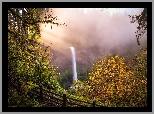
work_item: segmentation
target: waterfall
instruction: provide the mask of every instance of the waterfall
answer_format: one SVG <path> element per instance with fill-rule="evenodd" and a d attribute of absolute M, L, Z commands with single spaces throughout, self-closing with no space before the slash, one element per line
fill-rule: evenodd
<path fill-rule="evenodd" d="M 77 80 L 77 74 L 76 69 L 76 65 L 75 52 L 75 48 L 73 47 L 69 47 L 71 48 L 72 56 L 72 65 L 73 77 L 73 81 Z"/>

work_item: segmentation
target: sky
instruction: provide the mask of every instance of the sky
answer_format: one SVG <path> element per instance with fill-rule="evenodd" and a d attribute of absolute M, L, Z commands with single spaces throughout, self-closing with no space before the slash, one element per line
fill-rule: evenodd
<path fill-rule="evenodd" d="M 112 53 L 113 54 L 117 53 L 122 54 L 129 52 L 133 53 L 141 47 L 137 45 L 136 36 L 135 32 L 137 31 L 136 27 L 138 23 L 130 23 L 130 19 L 128 15 L 138 15 L 144 9 L 142 8 L 88 8 L 52 8 L 53 16 L 57 16 L 58 20 L 54 21 L 62 24 L 65 23 L 65 24 L 57 27 L 57 25 L 52 25 L 52 30 L 50 24 L 41 24 L 40 27 L 42 42 L 49 46 L 52 42 L 51 49 L 52 54 L 53 52 L 52 63 L 58 67 L 61 72 L 71 67 L 72 63 L 71 60 L 71 51 L 69 47 L 73 47 L 75 48 L 77 68 L 88 69 L 95 59 L 101 56 L 107 55 Z M 146 41 L 147 37 L 145 34 L 141 40 L 141 45 Z"/>

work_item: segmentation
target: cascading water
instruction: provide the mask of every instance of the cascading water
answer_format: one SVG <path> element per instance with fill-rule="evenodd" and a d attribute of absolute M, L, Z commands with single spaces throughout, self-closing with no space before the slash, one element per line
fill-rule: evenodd
<path fill-rule="evenodd" d="M 75 52 L 75 48 L 73 47 L 69 47 L 71 48 L 72 56 L 72 64 L 73 76 L 73 81 L 77 80 L 77 74 L 76 69 L 76 65 Z"/>

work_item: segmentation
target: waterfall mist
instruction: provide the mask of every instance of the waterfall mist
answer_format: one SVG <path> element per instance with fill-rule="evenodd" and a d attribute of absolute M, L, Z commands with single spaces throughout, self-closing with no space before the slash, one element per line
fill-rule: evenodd
<path fill-rule="evenodd" d="M 50 45 L 52 42 L 51 48 L 51 52 L 53 55 L 51 58 L 51 63 L 58 67 L 57 72 L 63 73 L 64 72 L 72 67 L 71 60 L 72 62 L 72 56 L 70 52 L 68 47 L 75 47 L 76 63 L 76 68 L 78 75 L 78 79 L 81 75 L 83 76 L 91 67 L 95 59 L 99 57 L 107 56 L 110 54 L 119 54 L 122 56 L 129 53 L 134 54 L 141 48 L 147 38 L 146 33 L 140 40 L 141 45 L 137 44 L 136 34 L 138 23 L 131 23 L 128 15 L 139 15 L 143 9 L 141 8 L 121 8 L 117 9 L 117 12 L 113 13 L 116 9 L 110 8 L 106 10 L 101 11 L 100 9 L 94 8 L 88 9 L 90 8 L 52 8 L 53 12 L 52 16 L 57 16 L 58 20 L 54 21 L 62 24 L 65 23 L 65 25 L 59 26 L 53 24 L 51 30 L 51 24 L 40 24 L 40 29 L 41 33 L 42 41 L 46 46 Z M 122 13 L 121 10 L 126 11 Z M 112 17 L 111 15 L 112 12 Z"/>

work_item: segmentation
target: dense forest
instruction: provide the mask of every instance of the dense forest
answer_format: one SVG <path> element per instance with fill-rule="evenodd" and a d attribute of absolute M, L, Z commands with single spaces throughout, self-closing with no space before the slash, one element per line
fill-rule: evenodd
<path fill-rule="evenodd" d="M 46 103 L 39 99 L 28 94 L 30 91 L 35 90 L 40 87 L 62 95 L 64 92 L 68 98 L 69 97 L 88 102 L 96 101 L 96 103 L 102 106 L 113 107 L 147 107 L 147 45 L 146 41 L 142 46 L 140 43 L 141 37 L 147 33 L 147 11 L 146 7 L 139 15 L 127 15 L 130 19 L 130 23 L 138 23 L 136 34 L 136 45 L 141 45 L 140 50 L 133 52 L 130 51 L 126 53 L 111 53 L 105 56 L 98 56 L 93 60 L 88 61 L 88 66 L 85 67 L 82 63 L 77 63 L 77 69 L 78 77 L 76 81 L 73 81 L 72 75 L 73 75 L 72 69 L 65 66 L 61 63 L 64 68 L 60 74 L 57 67 L 54 63 L 52 58 L 62 58 L 64 56 L 55 56 L 54 44 L 52 40 L 48 46 L 42 42 L 41 30 L 40 28 L 41 24 L 50 24 L 50 29 L 55 29 L 54 26 L 55 25 L 60 28 L 60 27 L 65 26 L 67 30 L 68 23 L 64 22 L 58 22 L 58 16 L 48 14 L 48 12 L 54 13 L 53 9 L 39 8 L 9 8 L 8 11 L 8 107 L 47 107 Z M 13 79 L 18 84 L 17 88 L 13 84 Z M 95 49 L 96 47 L 92 48 Z"/>

